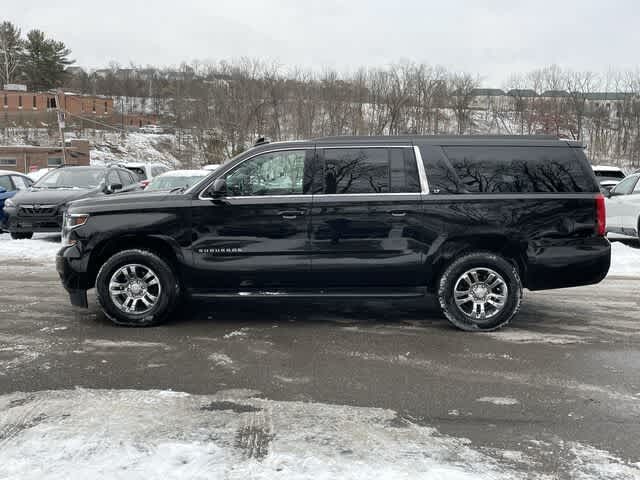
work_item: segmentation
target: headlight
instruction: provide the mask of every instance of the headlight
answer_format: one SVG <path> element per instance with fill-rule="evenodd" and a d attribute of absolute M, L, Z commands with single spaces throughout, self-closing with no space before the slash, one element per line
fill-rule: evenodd
<path fill-rule="evenodd" d="M 13 200 L 9 198 L 5 200 L 4 205 L 8 207 L 15 207 L 16 205 L 14 201 L 13 203 Z"/>
<path fill-rule="evenodd" d="M 64 218 L 64 228 L 68 230 L 78 227 L 85 224 L 89 217 L 89 214 L 71 214 L 65 213 Z"/>

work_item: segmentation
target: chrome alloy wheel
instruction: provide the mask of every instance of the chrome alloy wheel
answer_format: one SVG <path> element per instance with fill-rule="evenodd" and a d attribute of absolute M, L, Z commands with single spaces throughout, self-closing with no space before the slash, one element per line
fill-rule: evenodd
<path fill-rule="evenodd" d="M 144 314 L 151 310 L 156 304 L 161 293 L 161 287 L 158 276 L 149 267 L 138 264 L 127 264 L 118 269 L 111 277 L 109 284 L 109 290 L 110 296 L 116 306 L 122 311 L 129 314 Z"/>
<path fill-rule="evenodd" d="M 482 321 L 490 319 L 502 311 L 505 306 L 508 296 L 508 288 L 506 283 L 502 276 L 493 270 L 479 267 L 471 269 L 462 274 L 456 282 L 454 289 L 455 302 L 458 309 L 466 316 L 475 321 Z"/>

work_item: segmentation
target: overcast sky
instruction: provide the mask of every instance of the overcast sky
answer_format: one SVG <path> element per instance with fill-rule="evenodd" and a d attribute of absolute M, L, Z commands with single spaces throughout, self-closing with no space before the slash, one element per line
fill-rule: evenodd
<path fill-rule="evenodd" d="M 0 19 L 12 21 L 24 29 L 39 28 L 68 45 L 79 65 L 90 68 L 105 67 L 110 61 L 163 66 L 176 65 L 182 61 L 230 59 L 245 56 L 275 60 L 286 66 L 301 66 L 319 69 L 328 66 L 351 71 L 358 66 L 380 66 L 406 59 L 438 65 L 479 74 L 485 85 L 501 87 L 511 72 L 523 72 L 554 63 L 573 69 L 604 72 L 611 68 L 635 69 L 639 63 L 640 27 L 640 3 L 636 0 L 542 0 L 532 1 L 510 0 L 346 0 L 299 1 L 293 0 L 69 0 L 60 1 L 44 0 L 16 1 L 2 0 Z"/>

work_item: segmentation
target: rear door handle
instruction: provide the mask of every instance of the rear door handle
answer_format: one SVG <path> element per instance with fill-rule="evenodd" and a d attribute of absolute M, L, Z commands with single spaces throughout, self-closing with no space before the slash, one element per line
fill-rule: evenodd
<path fill-rule="evenodd" d="M 306 214 L 306 210 L 292 210 L 288 211 L 282 211 L 278 212 L 278 214 L 283 217 L 282 218 L 290 220 Z"/>

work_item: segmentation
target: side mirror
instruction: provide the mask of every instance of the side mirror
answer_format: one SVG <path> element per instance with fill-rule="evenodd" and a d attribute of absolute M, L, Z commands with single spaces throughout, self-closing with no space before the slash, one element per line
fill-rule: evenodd
<path fill-rule="evenodd" d="M 1 186 L 0 187 L 0 194 L 5 193 L 7 192 L 6 188 Z"/>
<path fill-rule="evenodd" d="M 227 189 L 226 180 L 223 178 L 217 178 L 214 182 L 210 190 L 211 197 L 215 199 L 221 198 L 227 196 Z"/>
<path fill-rule="evenodd" d="M 114 183 L 106 186 L 105 193 L 109 194 L 114 193 L 115 193 L 123 188 L 123 185 L 119 183 Z"/>

